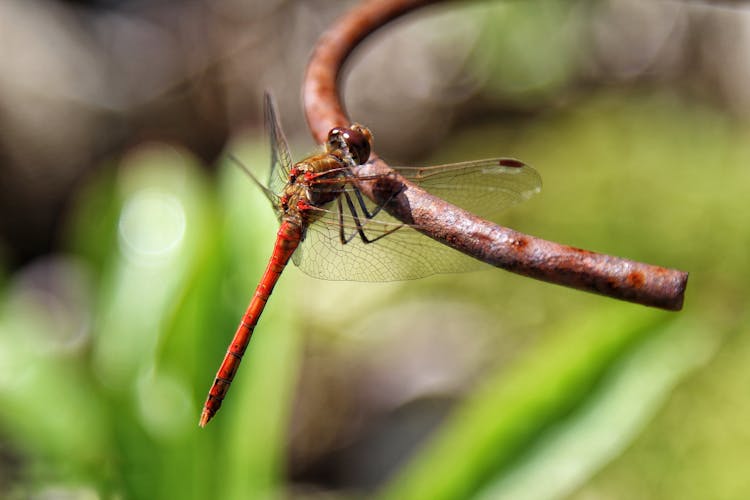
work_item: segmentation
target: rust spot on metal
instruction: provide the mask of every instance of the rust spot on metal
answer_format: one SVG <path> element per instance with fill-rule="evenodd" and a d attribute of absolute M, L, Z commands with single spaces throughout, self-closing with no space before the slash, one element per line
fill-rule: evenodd
<path fill-rule="evenodd" d="M 671 270 L 661 267 L 655 266 L 653 273 L 657 275 L 661 276 L 669 274 Z"/>
<path fill-rule="evenodd" d="M 573 247 L 568 247 L 571 253 L 571 255 L 576 255 L 576 254 L 580 256 L 589 255 L 596 255 L 595 253 L 581 248 Z"/>
<path fill-rule="evenodd" d="M 482 232 L 479 232 L 474 234 L 473 239 L 478 242 L 480 246 L 486 246 L 491 245 L 494 241 L 494 239 L 489 235 Z"/>
<path fill-rule="evenodd" d="M 640 288 L 644 285 L 645 281 L 645 277 L 641 272 L 637 271 L 632 271 L 627 276 L 626 280 L 627 284 L 636 288 Z"/>
<path fill-rule="evenodd" d="M 525 238 L 516 238 L 512 240 L 511 241 L 511 245 L 514 249 L 519 251 L 525 249 L 528 245 L 528 240 Z"/>

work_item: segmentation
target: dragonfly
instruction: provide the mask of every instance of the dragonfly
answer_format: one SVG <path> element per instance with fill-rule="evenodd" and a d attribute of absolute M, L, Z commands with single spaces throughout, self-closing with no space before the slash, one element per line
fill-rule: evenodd
<path fill-rule="evenodd" d="M 242 166 L 271 202 L 280 223 L 270 260 L 231 342 L 210 389 L 200 417 L 199 426 L 204 427 L 220 408 L 232 382 L 263 310 L 283 270 L 290 259 L 307 274 L 321 279 L 361 281 L 389 281 L 420 278 L 431 274 L 473 270 L 484 264 L 419 233 L 419 227 L 401 222 L 382 210 L 386 204 L 378 205 L 364 196 L 357 186 L 364 182 L 377 182 L 379 177 L 357 175 L 357 167 L 367 162 L 372 150 L 372 132 L 358 124 L 330 129 L 323 151 L 294 163 L 270 94 L 264 95 L 264 116 L 271 147 L 271 167 L 267 185 L 261 184 L 249 170 Z M 514 158 L 494 158 L 427 167 L 399 167 L 394 169 L 409 181 L 454 204 L 494 221 L 504 209 L 529 198 L 541 190 L 541 177 L 533 168 Z"/>

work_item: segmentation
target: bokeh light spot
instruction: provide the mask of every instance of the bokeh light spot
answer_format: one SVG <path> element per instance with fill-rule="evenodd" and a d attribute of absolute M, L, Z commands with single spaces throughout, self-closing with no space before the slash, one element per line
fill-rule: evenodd
<path fill-rule="evenodd" d="M 178 199 L 170 194 L 152 189 L 147 189 L 135 193 L 126 203 L 122 211 L 119 224 L 120 247 L 123 254 L 132 259 L 146 263 L 155 260 L 159 260 L 171 254 L 179 248 L 185 236 L 186 218 L 184 207 Z"/>

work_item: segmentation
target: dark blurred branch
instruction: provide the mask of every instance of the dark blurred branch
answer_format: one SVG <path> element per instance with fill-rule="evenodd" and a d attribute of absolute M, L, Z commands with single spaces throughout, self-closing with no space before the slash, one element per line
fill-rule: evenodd
<path fill-rule="evenodd" d="M 417 225 L 423 233 L 472 257 L 515 273 L 553 283 L 646 305 L 671 310 L 681 310 L 688 275 L 684 272 L 592 252 L 532 237 L 487 221 L 433 196 L 399 176 L 381 159 L 373 154 L 370 162 L 360 167 L 360 175 L 385 174 L 382 182 L 362 182 L 359 187 L 367 196 L 384 206 L 390 214 L 407 223 Z M 366 1 L 343 17 L 320 38 L 308 66 L 303 89 L 304 104 L 308 124 L 315 139 L 322 144 L 330 129 L 336 126 L 347 126 L 350 122 L 340 101 L 337 85 L 343 63 L 354 48 L 371 33 L 392 20 L 421 6 L 438 2 L 421 0 Z"/>

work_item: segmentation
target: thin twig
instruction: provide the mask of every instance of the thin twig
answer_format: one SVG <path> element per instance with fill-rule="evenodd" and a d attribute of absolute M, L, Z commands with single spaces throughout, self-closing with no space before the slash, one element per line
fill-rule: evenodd
<path fill-rule="evenodd" d="M 669 310 L 681 310 L 688 273 L 597 253 L 539 239 L 487 221 L 430 194 L 399 176 L 381 159 L 373 154 L 368 163 L 360 167 L 358 174 L 365 176 L 382 175 L 382 182 L 360 182 L 359 188 L 376 203 L 384 204 L 387 212 L 404 222 L 416 225 L 424 234 L 457 250 L 490 264 L 524 276 L 624 300 Z M 308 66 L 303 89 L 306 117 L 313 136 L 319 142 L 323 143 L 329 130 L 336 126 L 348 126 L 350 122 L 340 101 L 337 85 L 343 63 L 355 47 L 371 33 L 399 16 L 436 1 L 418 0 L 372 0 L 364 2 L 335 23 L 319 40 Z"/>

